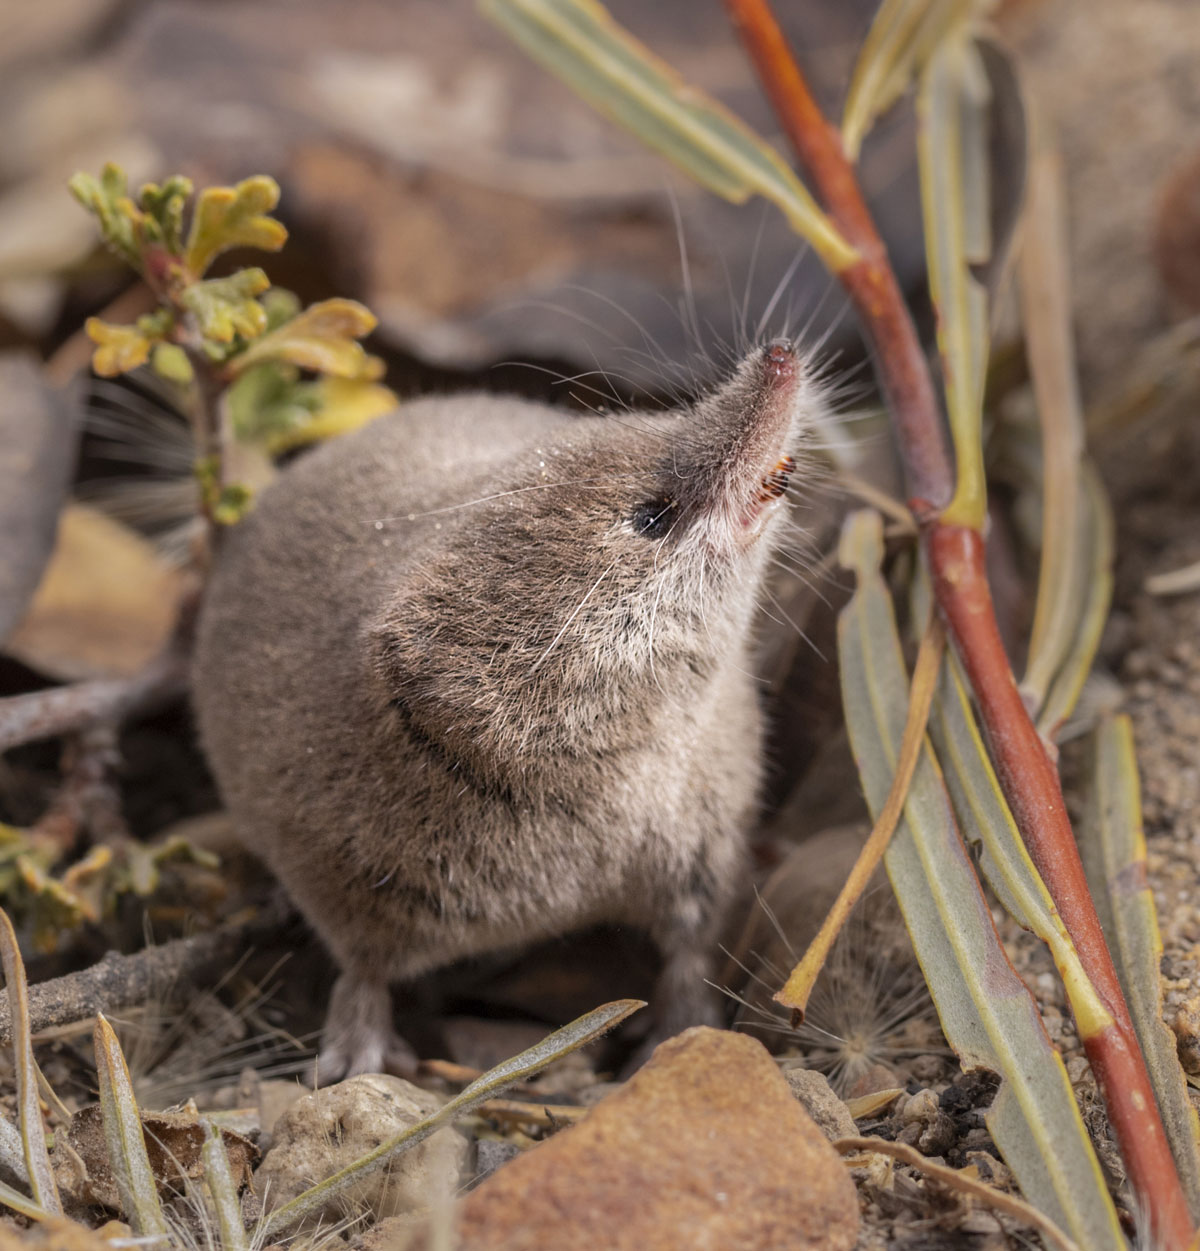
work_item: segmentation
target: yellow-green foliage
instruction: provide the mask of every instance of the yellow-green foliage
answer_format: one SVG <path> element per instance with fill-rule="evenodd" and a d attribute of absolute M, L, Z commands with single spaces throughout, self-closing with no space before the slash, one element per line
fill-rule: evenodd
<path fill-rule="evenodd" d="M 270 214 L 279 202 L 279 188 L 271 178 L 259 175 L 230 186 L 201 190 L 187 219 L 194 186 L 180 175 L 130 193 L 123 170 L 108 163 L 98 178 L 79 172 L 68 183 L 76 199 L 96 217 L 104 244 L 138 273 L 157 297 L 158 309 L 129 325 L 113 325 L 93 316 L 85 327 L 95 346 L 92 361 L 95 372 L 109 378 L 148 364 L 159 376 L 185 390 L 197 386 L 196 370 L 204 370 L 208 392 L 235 384 L 230 396 L 235 437 L 273 452 L 353 428 L 394 406 L 397 398 L 380 383 L 384 363 L 364 350 L 359 340 L 374 329 L 377 319 L 362 305 L 349 299 L 330 299 L 303 309 L 292 293 L 273 287 L 263 268 L 247 267 L 219 277 L 205 277 L 212 262 L 228 249 L 250 247 L 277 252 L 287 240 L 286 228 Z M 249 489 L 222 480 L 222 466 L 205 459 L 196 466 L 203 501 L 213 521 L 236 522 L 250 502 Z"/>

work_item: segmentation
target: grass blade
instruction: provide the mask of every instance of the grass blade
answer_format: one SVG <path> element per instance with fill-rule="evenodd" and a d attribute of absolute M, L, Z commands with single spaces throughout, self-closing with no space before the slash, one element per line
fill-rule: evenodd
<path fill-rule="evenodd" d="M 944 669 L 929 731 L 962 829 L 981 849 L 980 868 L 1005 908 L 1023 926 L 1032 931 L 1047 944 L 1060 974 L 1082 1038 L 1111 1024 L 1111 1018 L 1085 972 L 1076 951 L 1046 887 L 1026 849 L 1004 796 L 972 713 L 967 689 L 957 662 L 952 659 Z"/>
<path fill-rule="evenodd" d="M 103 1015 L 98 1014 L 93 1035 L 101 1110 L 110 1164 L 126 1216 L 135 1234 L 144 1238 L 158 1238 L 166 1243 L 168 1231 L 159 1201 L 156 1183 L 146 1149 L 141 1119 L 125 1059 L 116 1035 Z"/>
<path fill-rule="evenodd" d="M 242 1217 L 237 1188 L 232 1175 L 227 1154 L 220 1131 L 208 1121 L 203 1121 L 205 1139 L 201 1149 L 201 1158 L 205 1178 L 214 1203 L 220 1235 L 220 1251 L 249 1251 L 249 1243 Z"/>
<path fill-rule="evenodd" d="M 261 1241 L 268 1242 L 345 1188 L 386 1165 L 393 1159 L 503 1090 L 533 1075 L 555 1060 L 589 1043 L 618 1024 L 646 1004 L 637 1000 L 618 1000 L 600 1007 L 549 1035 L 539 1043 L 486 1072 L 435 1112 L 271 1213 L 261 1225 Z"/>
<path fill-rule="evenodd" d="M 1194 1219 L 1200 1220 L 1200 1121 L 1190 1100 L 1172 1033 L 1162 1020 L 1161 941 L 1153 897 L 1146 875 L 1146 846 L 1142 828 L 1140 790 L 1130 719 L 1123 715 L 1103 721 L 1095 732 L 1093 766 L 1088 807 L 1082 829 L 1081 848 L 1088 879 L 1147 1063 L 1156 1098 Z"/>
<path fill-rule="evenodd" d="M 1079 555 L 1085 546 L 1079 469 L 1084 450 L 1084 428 L 1070 328 L 1070 299 L 1061 168 L 1056 153 L 1043 149 L 1033 160 L 1019 267 L 1026 351 L 1041 425 L 1042 457 L 1042 545 L 1037 598 L 1027 665 L 1021 688 L 1031 706 L 1042 709 L 1051 683 L 1075 638 L 1084 567 Z"/>
<path fill-rule="evenodd" d="M 965 1068 L 985 1067 L 999 1074 L 1002 1082 L 987 1118 L 989 1131 L 1028 1199 L 1088 1251 L 1124 1251 L 1125 1244 L 1098 1163 L 1077 1108 L 1061 1057 L 1049 1040 L 1033 1000 L 1008 961 L 954 819 L 951 802 L 934 755 L 927 748 L 915 772 L 902 825 L 887 852 L 885 863 L 946 1035 Z M 858 589 L 839 620 L 839 653 L 844 705 L 853 749 L 872 813 L 879 811 L 891 780 L 904 722 L 908 686 L 889 594 L 881 574 L 882 530 L 878 515 L 858 512 L 848 520 L 840 551 L 843 564 L 854 570 Z"/>
<path fill-rule="evenodd" d="M 33 1053 L 29 1014 L 28 989 L 24 966 L 13 926 L 6 912 L 0 909 L 0 956 L 3 966 L 10 1013 L 17 1087 L 18 1121 L 26 1169 L 34 1202 L 41 1209 L 51 1214 L 61 1214 L 62 1208 L 46 1145 L 38 1094 L 37 1069 Z"/>
<path fill-rule="evenodd" d="M 1071 579 L 1076 589 L 1074 631 L 1066 641 L 1066 650 L 1037 718 L 1038 730 L 1051 739 L 1071 715 L 1090 672 L 1108 616 L 1113 590 L 1115 551 L 1115 527 L 1107 493 L 1093 464 L 1085 458 L 1080 469 L 1082 492 L 1080 507 L 1083 517 L 1080 528 L 1083 545 L 1076 558 L 1082 574 Z"/>
<path fill-rule="evenodd" d="M 987 153 L 989 87 L 986 72 L 964 22 L 951 29 L 931 54 L 922 75 L 918 99 L 918 160 L 930 288 L 937 315 L 937 338 L 942 361 L 947 408 L 958 468 L 954 497 L 942 514 L 943 523 L 981 530 L 987 513 L 982 443 L 982 410 L 988 351 L 988 301 L 986 289 L 970 268 L 985 263 L 991 256 L 990 198 Z"/>
<path fill-rule="evenodd" d="M 49 1219 L 58 1214 L 49 1212 L 34 1200 L 4 1182 L 0 1180 L 0 1204 L 5 1206 L 33 1220 L 42 1220 Z"/>
<path fill-rule="evenodd" d="M 934 47 L 942 41 L 953 26 L 962 22 L 974 7 L 972 0 L 884 0 L 877 12 L 859 53 L 845 103 L 841 131 L 844 150 L 851 161 L 857 161 L 863 139 L 877 118 L 889 109 L 909 87 L 922 68 Z"/>
<path fill-rule="evenodd" d="M 735 204 L 757 194 L 774 203 L 835 274 L 859 259 L 781 156 L 720 103 L 686 82 L 669 66 L 617 24 L 597 0 L 480 0 L 480 11 L 505 29 L 529 54 L 605 114 L 689 174 L 702 185 Z"/>

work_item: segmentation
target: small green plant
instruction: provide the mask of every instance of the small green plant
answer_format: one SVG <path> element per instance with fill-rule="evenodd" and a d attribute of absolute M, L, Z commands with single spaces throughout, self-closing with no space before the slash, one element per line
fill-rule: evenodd
<path fill-rule="evenodd" d="M 397 397 L 380 382 L 384 362 L 366 352 L 359 340 L 377 325 L 366 307 L 349 299 L 329 299 L 302 309 L 294 294 L 274 285 L 261 267 L 246 267 L 222 276 L 208 277 L 210 267 L 225 251 L 248 247 L 277 252 L 287 240 L 286 228 L 270 215 L 279 202 L 279 188 L 271 178 L 259 174 L 230 187 L 211 187 L 199 192 L 187 221 L 193 186 L 187 178 L 175 174 L 160 184 L 147 184 L 133 197 L 121 167 L 108 163 L 99 177 L 79 172 L 68 183 L 76 199 L 96 217 L 104 244 L 138 273 L 154 295 L 158 307 L 129 325 L 115 325 L 92 316 L 85 329 L 95 346 L 92 361 L 95 372 L 108 378 L 146 366 L 181 391 L 194 427 L 201 509 L 211 523 L 228 524 L 237 521 L 252 501 L 252 486 L 235 478 L 230 451 L 234 442 L 259 447 L 270 454 L 358 426 L 395 406 Z"/>
<path fill-rule="evenodd" d="M 70 192 L 95 217 L 103 244 L 141 277 L 157 307 L 125 326 L 92 316 L 86 323 L 95 373 L 109 378 L 146 367 L 174 389 L 192 427 L 198 511 L 213 528 L 236 522 L 252 503 L 255 485 L 271 476 L 269 458 L 298 445 L 347 431 L 396 407 L 397 397 L 382 383 L 383 361 L 367 353 L 359 340 L 377 324 L 368 309 L 351 299 L 329 299 L 304 308 L 293 293 L 273 285 L 262 268 L 246 267 L 213 277 L 210 269 L 225 252 L 242 247 L 277 252 L 287 240 L 286 228 L 271 216 L 281 194 L 273 179 L 258 175 L 231 187 L 210 187 L 193 196 L 192 182 L 178 174 L 131 194 L 123 169 L 108 163 L 98 177 L 79 172 L 69 181 Z M 109 830 L 82 858 L 74 859 L 83 833 L 97 831 L 80 786 L 86 767 L 39 822 L 28 830 L 0 824 L 0 898 L 30 927 L 35 948 L 52 951 L 66 935 L 111 916 L 122 896 L 150 897 L 158 889 L 164 865 L 186 863 L 212 871 L 216 858 L 176 837 L 150 847 Z M 94 801 L 97 788 L 115 814 L 119 804 L 101 756 L 80 741 L 73 750 L 106 779 L 86 792 Z"/>

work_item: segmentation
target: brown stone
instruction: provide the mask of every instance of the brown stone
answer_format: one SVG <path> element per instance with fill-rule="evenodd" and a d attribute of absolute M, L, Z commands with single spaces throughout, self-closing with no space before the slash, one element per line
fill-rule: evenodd
<path fill-rule="evenodd" d="M 785 1069 L 783 1074 L 794 1096 L 805 1109 L 828 1139 L 833 1140 L 854 1136 L 857 1132 L 854 1120 L 847 1106 L 833 1091 L 826 1076 L 821 1072 L 799 1068 Z"/>
<path fill-rule="evenodd" d="M 715 1251 L 846 1251 L 854 1245 L 860 1222 L 854 1188 L 841 1160 L 800 1104 L 761 1044 L 746 1036 L 698 1027 L 661 1045 L 646 1065 L 624 1087 L 600 1103 L 584 1121 L 500 1169 L 464 1200 L 457 1223 L 460 1251 L 546 1251 L 603 1244 L 607 1251 L 676 1251 L 680 1248 L 711 1248 Z"/>
<path fill-rule="evenodd" d="M 273 1128 L 273 1144 L 255 1175 L 255 1186 L 270 1210 L 281 1207 L 314 1184 L 332 1175 L 440 1108 L 443 1098 L 400 1078 L 382 1074 L 363 1074 L 303 1096 L 279 1116 Z M 459 1129 L 445 1128 L 394 1159 L 388 1168 L 365 1176 L 306 1218 L 305 1227 L 336 1224 L 348 1210 L 367 1211 L 379 1218 L 409 1216 L 414 1212 L 447 1205 L 458 1187 L 469 1153 L 469 1144 Z"/>

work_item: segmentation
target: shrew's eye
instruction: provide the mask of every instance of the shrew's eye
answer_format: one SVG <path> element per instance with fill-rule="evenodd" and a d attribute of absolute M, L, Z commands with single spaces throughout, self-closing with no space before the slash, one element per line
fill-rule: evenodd
<path fill-rule="evenodd" d="M 631 523 L 636 533 L 651 538 L 661 538 L 667 535 L 675 522 L 678 510 L 678 501 L 662 497 L 649 500 L 638 506 L 632 514 Z"/>

